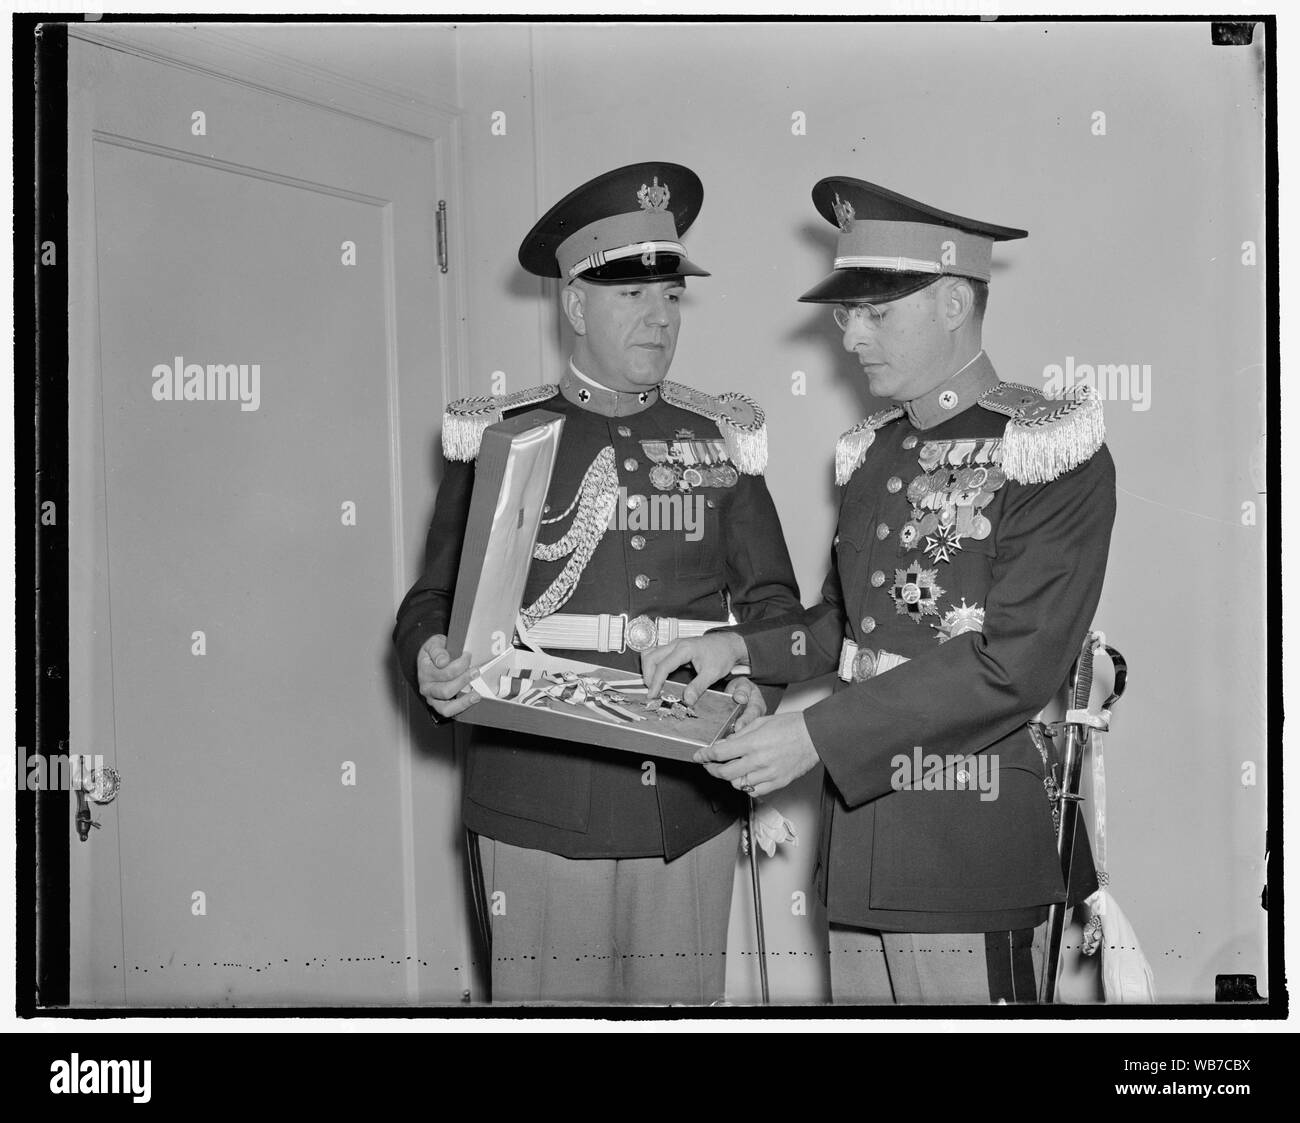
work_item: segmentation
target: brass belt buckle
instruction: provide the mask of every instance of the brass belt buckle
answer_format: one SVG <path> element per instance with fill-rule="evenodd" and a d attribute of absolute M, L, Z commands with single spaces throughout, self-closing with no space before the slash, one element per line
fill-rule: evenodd
<path fill-rule="evenodd" d="M 859 649 L 853 660 L 851 671 L 852 682 L 856 683 L 868 680 L 875 676 L 877 663 L 877 653 L 868 649 Z"/>
<path fill-rule="evenodd" d="M 646 615 L 640 615 L 627 622 L 624 633 L 625 647 L 639 654 L 656 646 L 658 629 L 654 620 Z"/>

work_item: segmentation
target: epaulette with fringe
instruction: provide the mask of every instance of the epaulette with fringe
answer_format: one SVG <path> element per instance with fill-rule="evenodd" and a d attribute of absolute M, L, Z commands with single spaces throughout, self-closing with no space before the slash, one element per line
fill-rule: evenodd
<path fill-rule="evenodd" d="M 1036 388 L 1009 382 L 1004 382 L 979 397 L 979 406 L 1008 417 L 1001 448 L 1001 467 L 1010 479 L 1023 484 L 1034 484 L 1048 482 L 1087 461 L 1100 449 L 1105 437 L 1104 422 L 1101 402 L 1090 388 L 1084 387 L 1058 398 L 1049 398 Z"/>
<path fill-rule="evenodd" d="M 863 461 L 868 450 L 874 442 L 877 429 L 903 416 L 904 410 L 900 407 L 894 407 L 877 412 L 865 419 L 843 434 L 837 441 L 835 451 L 835 472 L 837 485 L 842 486 L 846 484 Z"/>
<path fill-rule="evenodd" d="M 705 417 L 718 425 L 730 460 L 740 472 L 751 475 L 760 475 L 765 471 L 768 455 L 767 436 L 764 412 L 756 401 L 740 393 L 730 392 L 715 396 L 669 380 L 660 384 L 660 396 L 669 404 Z"/>
<path fill-rule="evenodd" d="M 502 420 L 506 412 L 540 404 L 555 396 L 560 391 L 556 384 L 543 384 L 496 397 L 474 396 L 459 399 L 449 404 L 444 414 L 442 436 L 443 453 L 447 460 L 468 462 L 476 459 L 484 430 L 489 426 Z"/>

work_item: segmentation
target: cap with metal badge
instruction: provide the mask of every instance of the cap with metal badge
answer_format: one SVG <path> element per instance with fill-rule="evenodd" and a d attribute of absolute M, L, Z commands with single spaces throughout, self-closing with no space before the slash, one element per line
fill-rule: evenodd
<path fill-rule="evenodd" d="M 997 225 L 952 214 L 859 179 L 838 176 L 821 179 L 811 191 L 817 211 L 840 230 L 832 273 L 798 299 L 809 303 L 886 303 L 917 292 L 942 275 L 962 276 L 986 282 L 990 279 L 992 243 L 1026 237 L 1026 230 Z"/>
<path fill-rule="evenodd" d="M 568 194 L 542 217 L 523 240 L 517 257 L 526 271 L 542 277 L 561 278 L 565 283 L 578 279 L 597 284 L 624 284 L 630 281 L 657 281 L 710 275 L 689 260 L 680 239 L 699 213 L 703 192 L 700 178 L 683 165 L 661 162 L 646 162 L 626 166 L 598 176 Z"/>

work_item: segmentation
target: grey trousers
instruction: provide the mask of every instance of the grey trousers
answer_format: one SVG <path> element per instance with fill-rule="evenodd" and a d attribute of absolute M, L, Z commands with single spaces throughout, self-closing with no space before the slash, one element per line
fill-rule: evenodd
<path fill-rule="evenodd" d="M 724 998 L 727 933 L 740 828 L 738 823 L 670 863 L 661 858 L 573 860 L 480 837 L 484 889 L 491 926 L 493 1002 L 499 1003 L 677 1003 L 707 1005 Z"/>
<path fill-rule="evenodd" d="M 915 934 L 882 932 L 831 924 L 829 942 L 832 1001 L 837 1004 L 963 1004 L 1034 1003 L 1037 998 L 1037 982 L 1041 974 L 1046 925 L 1013 932 L 938 934 Z"/>

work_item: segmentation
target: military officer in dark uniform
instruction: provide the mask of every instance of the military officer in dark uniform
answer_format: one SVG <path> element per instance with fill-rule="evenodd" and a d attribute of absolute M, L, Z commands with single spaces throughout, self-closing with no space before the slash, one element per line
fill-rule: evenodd
<path fill-rule="evenodd" d="M 651 689 L 671 669 L 694 662 L 697 690 L 737 663 L 749 663 L 755 681 L 795 682 L 838 670 L 837 692 L 801 712 L 766 717 L 699 756 L 711 774 L 759 796 L 780 788 L 821 761 L 825 768 L 817 881 L 827 908 L 833 997 L 838 1002 L 1022 1002 L 1035 1000 L 1034 936 L 1051 904 L 1065 896 L 1054 837 L 1045 741 L 1031 720 L 1064 683 L 1098 605 L 1115 507 L 1113 462 L 1104 444 L 1100 403 L 1086 396 L 1050 401 L 1033 388 L 1000 380 L 981 345 L 992 245 L 1026 233 L 953 215 L 859 180 L 831 177 L 812 190 L 817 211 L 840 229 L 833 273 L 800 299 L 828 305 L 873 394 L 896 403 L 851 428 L 837 444 L 834 467 L 842 492 L 831 564 L 819 604 L 787 621 L 744 622 L 732 631 L 657 648 L 643 659 Z M 1071 895 L 1079 901 L 1097 887 L 1085 840 L 1075 851 Z"/>
<path fill-rule="evenodd" d="M 578 188 L 550 210 L 524 239 L 518 259 L 534 275 L 560 278 L 563 311 L 573 333 L 572 357 L 559 382 L 496 398 L 453 402 L 443 425 L 445 471 L 428 537 L 425 569 L 399 608 L 394 638 L 403 671 L 440 721 L 475 703 L 467 655 L 451 659 L 445 640 L 482 430 L 511 411 L 542 405 L 565 422 L 520 616 L 529 642 L 561 656 L 636 671 L 641 650 L 735 620 L 750 622 L 799 610 L 798 591 L 777 515 L 765 484 L 766 434 L 761 408 L 739 393 L 713 396 L 664 379 L 674 355 L 686 277 L 708 276 L 688 259 L 680 238 L 698 214 L 703 188 L 691 170 L 666 162 L 621 167 Z M 743 795 L 697 766 L 490 729 L 468 727 L 463 817 L 476 839 L 481 913 L 489 917 L 494 1001 L 714 1002 L 724 996 L 726 938 Z M 740 726 L 775 706 L 780 692 L 739 679 L 730 688 L 747 705 Z"/>

